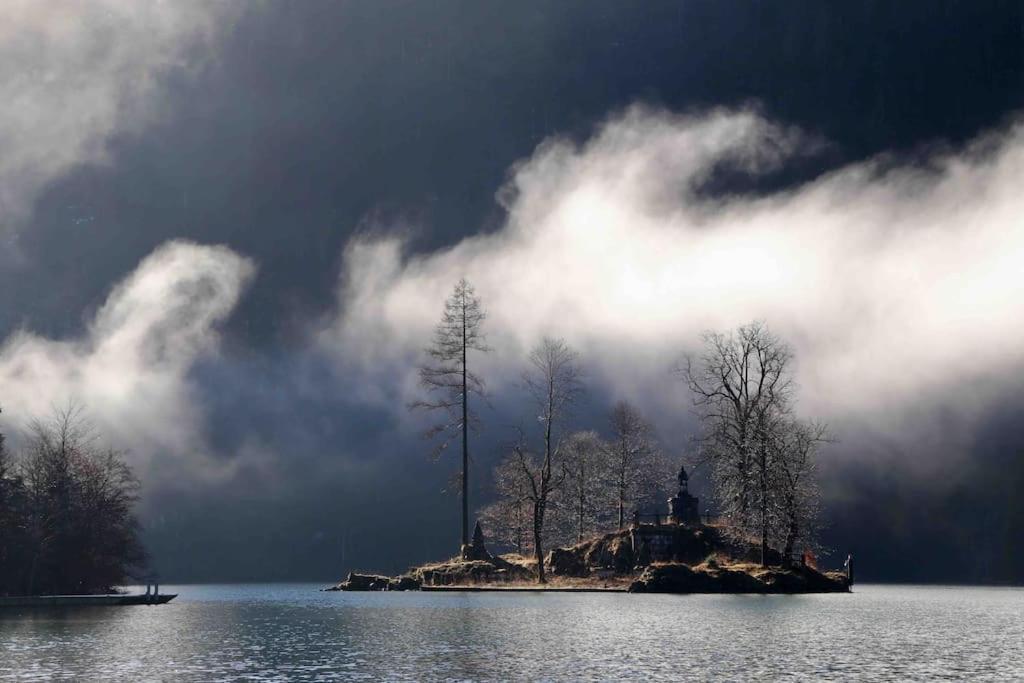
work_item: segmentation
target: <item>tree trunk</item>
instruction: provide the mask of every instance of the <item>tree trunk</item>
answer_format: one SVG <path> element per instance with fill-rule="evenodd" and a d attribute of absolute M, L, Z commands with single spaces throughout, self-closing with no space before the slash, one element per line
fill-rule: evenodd
<path fill-rule="evenodd" d="M 767 470 L 767 456 L 762 445 L 761 452 L 761 475 L 760 479 L 761 497 L 760 523 L 761 531 L 761 567 L 768 567 L 768 493 Z"/>
<path fill-rule="evenodd" d="M 798 532 L 796 523 L 791 523 L 788 534 L 783 555 L 783 559 L 787 565 L 792 565 L 792 556 L 795 543 L 795 539 Z"/>
<path fill-rule="evenodd" d="M 518 505 L 517 513 L 514 518 L 515 528 L 514 535 L 515 533 L 515 545 L 517 554 L 522 555 L 523 549 L 524 523 L 521 517 L 521 505 Z"/>
<path fill-rule="evenodd" d="M 761 567 L 768 567 L 768 469 L 768 460 L 763 427 L 759 428 L 760 452 L 759 464 L 760 468 L 760 520 L 761 542 Z"/>
<path fill-rule="evenodd" d="M 462 534 L 461 543 L 463 547 L 469 544 L 468 481 L 468 398 L 467 375 L 467 338 L 465 300 L 463 300 L 462 313 L 462 426 L 462 489 L 461 493 L 462 503 Z"/>
<path fill-rule="evenodd" d="M 618 493 L 618 529 L 621 531 L 624 527 L 625 484 L 625 475 L 624 468 L 620 468 L 617 495 Z"/>
<path fill-rule="evenodd" d="M 535 504 L 535 513 L 534 534 L 535 556 L 537 563 L 537 575 L 539 584 L 545 584 L 546 582 L 542 544 L 541 538 L 543 525 L 543 513 Z"/>
<path fill-rule="evenodd" d="M 584 500 L 581 494 L 579 499 L 578 516 L 578 543 L 582 543 L 583 539 L 583 529 L 584 507 Z"/>
<path fill-rule="evenodd" d="M 787 536 L 783 553 L 783 561 L 788 565 L 792 565 L 792 556 L 796 539 L 799 533 L 799 525 L 796 515 L 792 513 L 794 503 L 791 500 L 789 504 L 791 510 L 790 519 Z"/>
<path fill-rule="evenodd" d="M 534 525 L 535 550 L 538 572 L 538 583 L 542 584 L 546 583 L 543 559 L 543 552 L 541 538 L 543 528 L 545 511 L 551 475 L 552 461 L 552 421 L 554 413 L 554 386 L 550 379 L 548 385 L 547 410 L 547 417 L 544 440 L 545 448 L 545 455 L 540 474 L 540 493 L 535 504 Z"/>
<path fill-rule="evenodd" d="M 761 540 L 761 567 L 768 567 L 768 554 L 767 525 L 762 521 Z M 764 510 L 762 512 L 762 517 L 766 516 Z"/>

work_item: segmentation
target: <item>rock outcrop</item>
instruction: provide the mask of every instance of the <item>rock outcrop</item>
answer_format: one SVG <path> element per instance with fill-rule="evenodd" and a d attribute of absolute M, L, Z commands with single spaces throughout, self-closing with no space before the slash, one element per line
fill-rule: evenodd
<path fill-rule="evenodd" d="M 696 565 L 714 554 L 734 562 L 754 562 L 760 560 L 760 547 L 753 542 L 729 538 L 720 527 L 700 525 L 642 525 L 605 534 L 568 548 L 557 548 L 548 553 L 545 563 L 551 574 L 572 577 L 586 577 L 596 571 L 608 570 L 620 575 L 629 574 L 654 562 Z M 782 558 L 777 551 L 770 550 L 768 559 L 771 564 L 779 564 Z"/>
<path fill-rule="evenodd" d="M 420 580 L 415 577 L 408 575 L 393 577 L 379 575 L 361 574 L 350 572 L 346 580 L 325 590 L 332 591 L 398 591 L 419 590 L 421 585 Z"/>
<path fill-rule="evenodd" d="M 490 560 L 469 560 L 453 559 L 446 562 L 428 565 L 414 569 L 411 574 L 420 581 L 422 585 L 433 586 L 466 585 L 530 581 L 535 578 L 535 573 L 523 565 L 510 562 L 501 557 L 490 557 Z"/>
<path fill-rule="evenodd" d="M 483 533 L 479 521 L 477 521 L 474 530 L 473 536 L 470 544 L 462 546 L 461 553 L 462 560 L 473 561 L 493 562 L 493 558 L 486 548 Z"/>
<path fill-rule="evenodd" d="M 663 593 L 808 593 L 845 592 L 850 589 L 845 575 L 836 572 L 822 573 L 810 567 L 781 568 L 781 557 L 777 551 L 770 551 L 768 560 L 772 567 L 760 567 L 760 547 L 756 542 L 735 537 L 721 527 L 698 524 L 642 524 L 597 537 L 571 547 L 551 549 L 544 560 L 551 577 L 559 577 L 564 587 L 615 583 L 624 587 L 628 581 L 630 592 Z M 422 586 L 482 586 L 532 582 L 536 580 L 536 567 L 530 561 L 515 555 L 493 556 L 486 550 L 482 531 L 478 523 L 471 543 L 463 547 L 460 557 L 411 569 L 407 574 L 396 577 L 351 573 L 345 581 L 328 590 L 357 591 L 419 590 Z"/>
<path fill-rule="evenodd" d="M 628 530 L 610 533 L 567 548 L 557 548 L 550 551 L 545 559 L 545 565 L 553 576 L 585 577 L 596 571 L 609 570 L 616 574 L 626 574 L 632 572 L 637 562 Z"/>
<path fill-rule="evenodd" d="M 581 553 L 575 552 L 573 548 L 555 548 L 550 551 L 545 560 L 545 566 L 552 575 L 574 577 L 586 577 L 592 572 L 586 563 L 585 557 Z"/>
<path fill-rule="evenodd" d="M 640 577 L 630 585 L 629 591 L 637 593 L 749 593 L 772 594 L 849 592 L 849 587 L 845 577 L 839 573 L 822 573 L 808 567 L 781 568 L 777 567 L 765 568 L 746 566 L 721 567 L 711 561 L 693 567 L 679 563 L 653 565 L 644 570 Z"/>

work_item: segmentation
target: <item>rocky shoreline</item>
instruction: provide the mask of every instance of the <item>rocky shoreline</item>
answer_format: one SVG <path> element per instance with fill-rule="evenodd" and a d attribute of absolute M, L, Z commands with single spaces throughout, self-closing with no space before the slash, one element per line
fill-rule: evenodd
<path fill-rule="evenodd" d="M 482 537 L 474 538 L 474 543 L 463 550 L 463 556 L 414 568 L 405 574 L 395 577 L 352 572 L 344 581 L 324 590 L 333 591 L 404 591 L 441 587 L 471 587 L 475 589 L 542 588 L 548 590 L 627 590 L 634 593 L 728 593 L 781 594 L 849 592 L 851 586 L 842 572 L 822 572 L 808 566 L 782 566 L 782 558 L 776 553 L 769 556 L 769 567 L 762 567 L 758 561 L 759 550 L 754 543 L 731 538 L 721 526 L 681 525 L 640 525 L 594 538 L 571 547 L 553 549 L 544 560 L 549 576 L 548 584 L 537 586 L 535 562 L 517 555 L 491 556 L 483 546 Z"/>
<path fill-rule="evenodd" d="M 774 594 L 835 593 L 851 591 L 845 575 L 837 572 L 820 572 L 811 568 L 798 566 L 790 568 L 774 567 L 763 568 L 758 565 L 739 565 L 731 567 L 721 567 L 711 562 L 694 567 L 683 564 L 653 565 L 644 570 L 638 578 L 630 584 L 629 593 L 701 593 Z"/>

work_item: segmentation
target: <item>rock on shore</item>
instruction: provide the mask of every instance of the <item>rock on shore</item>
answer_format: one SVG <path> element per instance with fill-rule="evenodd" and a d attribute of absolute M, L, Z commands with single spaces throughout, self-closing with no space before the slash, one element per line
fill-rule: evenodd
<path fill-rule="evenodd" d="M 822 573 L 810 567 L 783 567 L 781 555 L 772 549 L 768 554 L 769 567 L 760 567 L 760 544 L 727 532 L 727 528 L 698 524 L 642 524 L 596 537 L 568 548 L 554 548 L 544 560 L 551 578 L 565 588 L 614 582 L 623 587 L 629 582 L 630 592 L 667 593 L 805 593 L 848 592 L 849 586 L 845 576 L 839 573 Z M 531 560 L 515 555 L 493 556 L 485 549 L 482 531 L 477 524 L 472 543 L 465 546 L 458 557 L 414 568 L 398 577 L 350 573 L 347 579 L 328 590 L 353 591 L 389 591 L 418 590 L 424 586 L 501 586 L 517 583 L 530 583 L 536 580 L 536 568 Z"/>
<path fill-rule="evenodd" d="M 680 563 L 650 565 L 630 586 L 628 591 L 636 593 L 745 593 L 768 594 L 825 593 L 849 592 L 849 586 L 845 576 L 836 572 L 823 573 L 808 567 L 796 567 L 790 568 L 772 567 L 764 568 L 754 565 L 736 565 L 722 568 L 713 562 L 706 562 L 693 567 Z"/>
<path fill-rule="evenodd" d="M 368 574 L 349 573 L 347 579 L 327 589 L 329 591 L 394 591 L 419 590 L 423 585 L 434 586 L 500 584 L 515 582 L 528 582 L 534 580 L 535 575 L 533 571 L 522 565 L 510 562 L 500 557 L 493 557 L 488 560 L 467 560 L 456 558 L 443 562 L 430 564 L 412 569 L 406 574 L 396 577 Z"/>
<path fill-rule="evenodd" d="M 446 562 L 425 565 L 412 570 L 412 575 L 419 579 L 423 585 L 434 586 L 490 584 L 500 584 L 535 580 L 535 573 L 523 565 L 511 562 L 499 556 L 484 560 L 464 560 L 456 558 Z"/>
<path fill-rule="evenodd" d="M 596 570 L 609 570 L 620 575 L 629 574 L 653 562 L 678 563 L 694 566 L 701 563 L 709 556 L 715 555 L 733 562 L 754 562 L 760 559 L 760 546 L 752 542 L 729 537 L 723 528 L 703 525 L 641 525 L 604 534 L 570 547 L 554 549 L 548 553 L 545 564 L 554 576 L 586 577 Z M 776 550 L 770 548 L 768 560 L 771 565 L 780 564 L 782 558 Z M 649 549 L 645 558 L 642 545 L 649 541 L 658 543 Z"/>
<path fill-rule="evenodd" d="M 420 581 L 414 577 L 407 575 L 392 577 L 379 575 L 361 574 L 350 572 L 346 580 L 326 589 L 328 591 L 396 591 L 419 590 L 421 585 Z"/>

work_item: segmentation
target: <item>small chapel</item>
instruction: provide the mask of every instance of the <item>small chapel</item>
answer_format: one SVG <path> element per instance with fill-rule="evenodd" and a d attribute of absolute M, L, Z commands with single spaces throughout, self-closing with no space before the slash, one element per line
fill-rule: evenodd
<path fill-rule="evenodd" d="M 688 490 L 688 475 L 683 465 L 678 476 L 678 493 L 668 500 L 669 515 L 668 519 L 669 523 L 695 525 L 700 523 L 699 502 L 698 498 L 690 494 Z"/>

